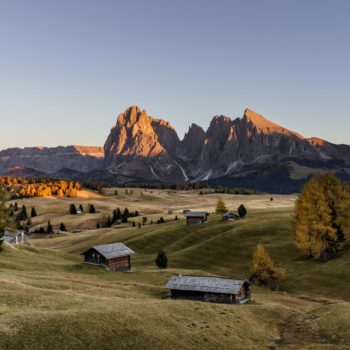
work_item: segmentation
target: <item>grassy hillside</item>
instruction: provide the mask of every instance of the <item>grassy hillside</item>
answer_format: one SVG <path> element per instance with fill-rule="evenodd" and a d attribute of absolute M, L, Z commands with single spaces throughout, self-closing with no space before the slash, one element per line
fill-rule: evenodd
<path fill-rule="evenodd" d="M 350 252 L 346 251 L 337 259 L 326 264 L 307 260 L 295 249 L 291 237 L 291 206 L 294 198 L 286 197 L 277 198 L 272 204 L 267 197 L 254 196 L 242 198 L 238 196 L 225 196 L 225 200 L 233 207 L 244 200 L 249 212 L 247 219 L 236 222 L 222 222 L 218 216 L 210 215 L 209 223 L 187 228 L 183 219 L 162 224 L 147 225 L 141 228 L 125 227 L 85 231 L 79 234 L 55 235 L 32 240 L 30 246 L 16 248 L 6 247 L 0 255 L 0 349 L 134 349 L 271 349 L 348 349 L 350 338 L 349 296 L 350 278 L 347 272 L 350 261 Z M 263 242 L 276 262 L 287 269 L 287 276 L 278 293 L 254 287 L 252 303 L 245 305 L 222 305 L 197 302 L 168 300 L 163 286 L 173 273 L 194 274 L 211 274 L 236 278 L 246 278 L 249 273 L 252 250 L 259 241 Z M 132 273 L 116 273 L 96 267 L 84 266 L 79 253 L 91 245 L 122 241 L 138 253 L 132 258 Z M 185 193 L 173 193 L 150 194 L 152 200 L 148 202 L 139 199 L 138 205 L 148 209 L 156 217 L 163 213 L 170 198 L 181 209 L 187 206 L 213 209 L 216 197 Z M 168 253 L 170 267 L 163 271 L 155 267 L 154 259 L 160 248 Z M 59 221 L 60 209 L 67 206 L 67 200 L 55 201 L 57 208 L 46 209 Z M 95 199 L 97 203 L 114 206 L 116 199 L 112 195 Z M 44 199 L 37 198 L 34 204 L 39 207 Z"/>

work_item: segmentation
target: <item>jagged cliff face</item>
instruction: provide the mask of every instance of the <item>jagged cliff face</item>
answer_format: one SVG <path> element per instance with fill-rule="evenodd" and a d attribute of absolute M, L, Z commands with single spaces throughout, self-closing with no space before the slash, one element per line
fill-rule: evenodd
<path fill-rule="evenodd" d="M 110 170 L 116 174 L 141 179 L 146 181 L 161 182 L 181 182 L 184 180 L 182 171 L 173 156 L 175 154 L 180 143 L 179 139 L 175 131 L 168 122 L 160 119 L 155 119 L 147 115 L 146 111 L 141 111 L 138 107 L 134 106 L 129 108 L 123 113 L 119 114 L 116 125 L 112 129 L 108 137 L 104 147 L 105 157 L 105 166 Z"/>
<path fill-rule="evenodd" d="M 225 177 L 231 178 L 248 170 L 272 169 L 274 164 L 290 164 L 288 160 L 306 161 L 313 164 L 330 161 L 333 172 L 337 171 L 335 167 L 340 162 L 350 162 L 350 145 L 335 145 L 317 138 L 305 139 L 302 135 L 278 125 L 249 109 L 245 110 L 242 118 L 233 119 L 222 115 L 213 118 L 207 131 L 193 123 L 181 141 L 175 130 L 167 121 L 148 116 L 147 112 L 133 105 L 120 114 L 105 143 L 104 148 L 75 146 L 50 148 L 38 148 L 10 149 L 0 152 L 0 174 L 21 172 L 19 173 L 55 174 L 79 177 L 85 172 L 84 178 L 102 179 L 117 179 L 114 184 L 131 181 L 136 182 L 156 182 L 175 183 L 212 180 Z M 342 167 L 342 175 L 350 175 L 350 166 Z M 10 169 L 20 167 L 26 168 Z"/>
<path fill-rule="evenodd" d="M 1 151 L 0 152 L 0 173 L 4 173 L 10 169 L 19 167 L 36 169 L 47 174 L 52 174 L 64 168 L 68 168 L 82 172 L 88 172 L 100 167 L 103 163 L 103 159 L 104 155 L 102 147 L 70 146 L 65 147 L 55 147 L 51 148 L 41 147 L 34 147 L 21 149 L 19 148 L 13 148 Z"/>
<path fill-rule="evenodd" d="M 132 176 L 150 181 L 178 182 L 207 180 L 232 174 L 246 166 L 254 164 L 259 165 L 293 158 L 300 159 L 308 159 L 314 161 L 328 159 L 350 159 L 350 146 L 335 145 L 325 142 L 316 142 L 311 139 L 306 139 L 301 135 L 276 124 L 251 110 L 246 109 L 242 118 L 233 120 L 226 116 L 215 116 L 206 132 L 196 124 L 192 124 L 182 141 L 180 141 L 175 131 L 169 123 L 163 120 L 149 117 L 145 111 L 141 111 L 138 107 L 131 107 L 119 115 L 116 126 L 112 129 L 105 145 L 105 152 L 106 166 L 119 175 Z"/>

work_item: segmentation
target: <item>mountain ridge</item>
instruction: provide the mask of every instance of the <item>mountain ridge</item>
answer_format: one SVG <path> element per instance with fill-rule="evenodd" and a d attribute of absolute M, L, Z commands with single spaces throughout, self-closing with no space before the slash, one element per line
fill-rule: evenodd
<path fill-rule="evenodd" d="M 4 174 L 9 169 L 24 167 L 49 174 L 69 174 L 69 169 L 84 174 L 84 178 L 95 177 L 107 178 L 110 183 L 121 181 L 126 182 L 138 180 L 147 183 L 178 183 L 219 180 L 226 184 L 231 182 L 233 187 L 239 174 L 240 183 L 244 182 L 244 172 L 262 169 L 267 169 L 277 176 L 271 165 L 286 164 L 286 169 L 290 168 L 289 160 L 293 160 L 292 164 L 303 162 L 319 166 L 321 172 L 330 169 L 350 178 L 350 145 L 338 145 L 315 137 L 307 138 L 296 132 L 283 127 L 248 108 L 245 109 L 242 117 L 233 119 L 224 115 L 217 115 L 213 117 L 207 131 L 193 122 L 181 140 L 176 131 L 168 121 L 148 115 L 146 111 L 136 106 L 130 106 L 124 112 L 119 113 L 115 124 L 111 129 L 103 147 L 74 146 L 47 148 L 49 147 L 15 148 L 0 151 L 0 173 Z M 342 166 L 338 169 L 334 167 L 334 161 Z M 308 173 L 303 164 L 303 169 L 306 180 Z M 254 184 L 254 179 L 249 179 L 249 185 Z M 315 173 L 314 167 L 309 173 Z"/>

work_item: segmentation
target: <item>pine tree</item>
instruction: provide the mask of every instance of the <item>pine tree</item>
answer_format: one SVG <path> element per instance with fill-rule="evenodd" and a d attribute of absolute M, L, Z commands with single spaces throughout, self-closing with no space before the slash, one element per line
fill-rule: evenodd
<path fill-rule="evenodd" d="M 115 210 L 114 209 L 112 219 L 113 223 L 117 221 L 118 220 L 117 211 Z"/>
<path fill-rule="evenodd" d="M 253 254 L 252 267 L 252 273 L 250 279 L 252 282 L 257 284 L 261 286 L 267 286 L 272 289 L 275 290 L 278 286 L 279 281 L 285 276 L 285 270 L 281 268 L 275 267 L 273 261 L 266 250 L 261 242 L 256 246 Z"/>
<path fill-rule="evenodd" d="M 244 218 L 247 214 L 247 210 L 243 204 L 241 204 L 238 208 L 238 213 L 241 218 Z"/>
<path fill-rule="evenodd" d="M 93 204 L 90 204 L 89 207 L 89 213 L 93 214 L 96 213 L 96 210 Z"/>
<path fill-rule="evenodd" d="M 97 222 L 96 227 L 98 229 L 100 229 L 100 225 L 99 222 Z"/>
<path fill-rule="evenodd" d="M 222 199 L 223 198 L 219 198 L 217 202 L 215 213 L 216 211 L 216 214 L 223 214 L 227 212 L 228 210 L 226 206 L 226 205 Z"/>
<path fill-rule="evenodd" d="M 48 221 L 47 230 L 46 228 L 46 233 L 50 234 L 53 233 L 53 227 L 50 222 L 51 221 Z"/>
<path fill-rule="evenodd" d="M 157 266 L 160 268 L 167 268 L 168 264 L 168 259 L 166 253 L 162 250 L 160 250 L 155 261 Z"/>
<path fill-rule="evenodd" d="M 124 210 L 123 217 L 125 218 L 129 218 L 130 216 L 130 214 L 128 208 L 125 208 Z"/>
<path fill-rule="evenodd" d="M 136 227 L 136 224 L 133 220 L 132 225 L 132 227 Z"/>
<path fill-rule="evenodd" d="M 106 227 L 111 227 L 112 225 L 112 223 L 110 215 L 108 215 L 106 225 Z"/>
<path fill-rule="evenodd" d="M 80 203 L 79 208 L 82 214 L 84 211 L 83 207 Z"/>
<path fill-rule="evenodd" d="M 64 223 L 61 223 L 59 229 L 61 230 L 59 231 L 66 232 L 67 230 L 65 226 Z"/>
<path fill-rule="evenodd" d="M 121 220 L 122 218 L 122 214 L 120 209 L 118 207 L 116 210 L 116 214 L 117 220 Z"/>
<path fill-rule="evenodd" d="M 69 209 L 69 214 L 71 215 L 75 215 L 77 214 L 77 210 L 75 204 L 71 203 L 73 204 L 70 204 Z"/>
<path fill-rule="evenodd" d="M 31 210 L 31 218 L 33 218 L 37 216 L 37 213 L 35 207 L 32 207 Z"/>
<path fill-rule="evenodd" d="M 28 216 L 27 211 L 25 205 L 23 205 L 20 211 L 17 215 L 17 218 L 16 219 L 18 222 L 23 221 L 28 219 Z"/>

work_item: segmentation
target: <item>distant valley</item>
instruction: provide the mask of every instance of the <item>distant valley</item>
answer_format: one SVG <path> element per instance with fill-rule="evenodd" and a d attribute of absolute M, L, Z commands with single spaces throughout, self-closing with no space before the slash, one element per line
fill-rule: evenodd
<path fill-rule="evenodd" d="M 181 141 L 176 132 L 169 122 L 149 116 L 145 110 L 132 106 L 118 116 L 117 121 L 107 138 L 104 147 L 80 146 L 73 146 L 49 148 L 41 147 L 19 149 L 15 148 L 7 149 L 0 152 L 0 175 L 17 176 L 48 177 L 98 181 L 113 185 L 136 183 L 158 184 L 162 183 L 171 184 L 199 182 L 205 182 L 213 186 L 238 187 L 254 188 L 253 190 L 280 193 L 290 193 L 299 191 L 304 182 L 315 173 L 331 171 L 343 180 L 350 180 L 350 145 L 338 145 L 316 138 L 305 138 L 300 134 L 278 125 L 249 109 L 245 110 L 242 118 L 233 119 L 222 115 L 214 117 L 206 131 L 196 124 L 192 124 Z"/>

